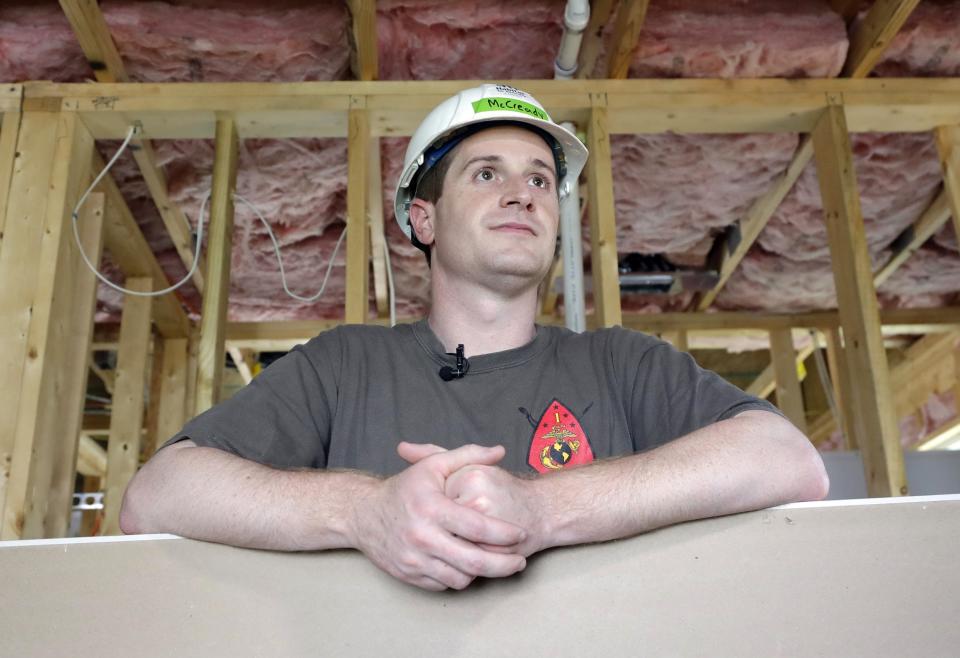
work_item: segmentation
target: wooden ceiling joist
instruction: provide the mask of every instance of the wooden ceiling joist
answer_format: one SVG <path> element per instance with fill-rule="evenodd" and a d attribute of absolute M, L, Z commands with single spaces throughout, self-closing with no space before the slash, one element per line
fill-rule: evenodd
<path fill-rule="evenodd" d="M 729 235 L 720 236 L 714 248 L 721 253 L 720 278 L 714 288 L 699 298 L 697 302 L 697 310 L 704 311 L 711 305 L 758 238 L 813 156 L 813 151 L 809 135 L 804 135 L 797 150 L 786 171 L 768 192 L 754 202 L 741 223 L 737 241 L 733 247 L 729 247 Z M 877 0 L 864 21 L 854 27 L 850 34 L 850 50 L 840 77 L 854 79 L 865 78 L 877 63 L 881 55 L 917 4 L 919 0 Z M 856 13 L 855 3 L 843 0 L 832 0 L 831 5 L 847 19 Z M 848 116 L 848 127 L 853 122 Z"/>
<path fill-rule="evenodd" d="M 810 132 L 827 105 L 826 94 L 842 94 L 851 132 L 917 132 L 960 123 L 960 79 L 717 80 L 695 79 L 573 80 L 524 80 L 509 82 L 530 92 L 542 102 L 555 120 L 587 125 L 593 96 L 606 95 L 610 134 L 616 134 L 786 132 Z M 24 84 L 24 111 L 54 107 L 79 114 L 96 139 L 124 139 L 132 122 L 141 122 L 145 138 L 212 139 L 218 114 L 228 113 L 235 118 L 240 138 L 347 137 L 347 116 L 351 97 L 365 96 L 371 136 L 409 136 L 433 106 L 477 81 L 340 81 L 332 82 L 265 83 L 66 84 L 38 82 Z"/>
<path fill-rule="evenodd" d="M 129 82 L 129 78 L 105 20 L 96 0 L 58 0 L 99 83 L 120 83 Z M 131 143 L 131 151 L 173 243 L 188 272 L 194 262 L 193 239 L 188 221 L 177 205 L 169 197 L 166 180 L 149 140 L 136 138 Z M 204 284 L 202 267 L 198 266 L 192 278 L 195 286 L 202 296 Z"/>
<path fill-rule="evenodd" d="M 376 9 L 376 0 L 349 0 L 348 6 L 350 10 L 352 27 L 351 34 L 351 68 L 355 79 L 367 81 L 378 79 L 378 55 Z"/>
<path fill-rule="evenodd" d="M 603 44 L 603 32 L 611 16 L 614 3 L 613 0 L 593 0 L 590 4 L 590 19 L 583 35 L 580 48 L 576 78 L 581 79 L 590 78 L 594 72 Z"/>
<path fill-rule="evenodd" d="M 935 135 L 944 183 L 944 191 L 946 195 L 958 243 L 960 243 L 960 125 L 943 126 L 936 129 Z"/>
<path fill-rule="evenodd" d="M 644 23 L 650 0 L 624 0 L 620 5 L 615 24 L 612 40 L 608 49 L 609 57 L 607 77 L 611 79 L 626 79 L 629 71 L 629 67 Z"/>

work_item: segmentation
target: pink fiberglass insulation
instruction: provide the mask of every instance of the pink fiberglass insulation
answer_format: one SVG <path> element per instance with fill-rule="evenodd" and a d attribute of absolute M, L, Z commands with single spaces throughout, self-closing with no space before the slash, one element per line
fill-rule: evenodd
<path fill-rule="evenodd" d="M 840 73 L 848 45 L 843 20 L 821 0 L 738 0 L 720 3 L 710 0 L 658 0 L 650 4 L 630 70 L 630 77 L 760 78 L 767 77 L 833 77 Z"/>
<path fill-rule="evenodd" d="M 617 135 L 611 138 L 611 149 L 614 163 L 614 186 L 616 202 L 618 251 L 675 255 L 673 261 L 704 261 L 715 234 L 741 218 L 754 200 L 766 192 L 789 162 L 797 145 L 797 136 L 790 134 L 707 135 L 659 134 L 655 135 Z"/>
<path fill-rule="evenodd" d="M 99 4 L 130 78 L 135 81 L 165 82 L 176 81 L 274 81 L 329 80 L 342 78 L 349 66 L 349 49 L 347 44 L 348 18 L 344 4 L 303 0 L 276 0 L 270 4 L 224 0 L 194 0 L 190 2 L 142 2 L 105 0 Z M 94 78 L 66 18 L 56 3 L 7 3 L 0 10 L 0 80 L 32 80 L 75 81 Z"/>
<path fill-rule="evenodd" d="M 561 36 L 564 0 L 521 0 L 512 2 L 507 6 L 493 2 L 430 0 L 381 0 L 377 5 L 378 19 L 379 71 L 381 79 L 399 80 L 450 79 L 498 79 L 552 78 L 554 61 Z"/>

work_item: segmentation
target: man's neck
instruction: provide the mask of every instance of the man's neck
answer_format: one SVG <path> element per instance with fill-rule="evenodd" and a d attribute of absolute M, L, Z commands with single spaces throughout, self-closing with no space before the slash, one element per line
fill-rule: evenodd
<path fill-rule="evenodd" d="M 455 291 L 435 281 L 432 287 L 432 303 L 429 319 L 430 327 L 448 352 L 454 352 L 458 344 L 463 344 L 466 357 L 503 351 L 520 347 L 530 342 L 536 335 L 535 320 L 537 304 L 537 292 L 535 287 L 518 296 L 506 298 L 486 290 L 478 289 L 467 291 L 460 289 Z"/>

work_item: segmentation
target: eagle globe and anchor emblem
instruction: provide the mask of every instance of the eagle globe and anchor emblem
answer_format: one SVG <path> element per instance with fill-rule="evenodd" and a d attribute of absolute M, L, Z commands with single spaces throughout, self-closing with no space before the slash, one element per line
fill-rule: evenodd
<path fill-rule="evenodd" d="M 594 458 L 587 438 L 577 418 L 560 401 L 554 400 L 549 404 L 534 431 L 528 462 L 534 469 L 542 473 L 559 470 L 569 466 L 579 465 L 592 462 Z"/>

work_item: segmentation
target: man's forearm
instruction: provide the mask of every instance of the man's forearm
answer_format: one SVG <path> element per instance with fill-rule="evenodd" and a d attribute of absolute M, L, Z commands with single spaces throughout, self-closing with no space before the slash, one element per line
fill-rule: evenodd
<path fill-rule="evenodd" d="M 166 532 L 209 541 L 247 547 L 286 550 L 313 550 L 352 546 L 350 523 L 355 507 L 369 494 L 379 481 L 374 477 L 357 472 L 295 471 L 273 469 L 212 448 L 182 446 L 178 444 L 163 450 L 141 469 L 127 490 L 121 512 L 121 528 L 128 533 Z"/>
<path fill-rule="evenodd" d="M 543 515 L 542 528 L 543 548 L 611 539 L 633 535 L 684 521 L 754 510 L 788 502 L 819 499 L 826 495 L 828 485 L 820 456 L 805 437 L 785 420 L 767 412 L 748 412 L 730 420 L 719 422 L 648 452 L 541 477 L 531 483 Z"/>

